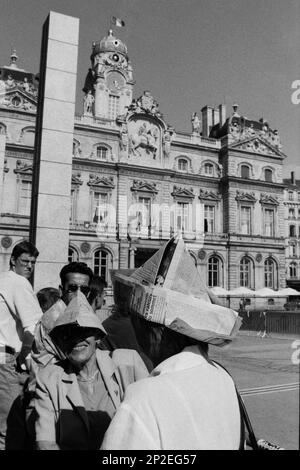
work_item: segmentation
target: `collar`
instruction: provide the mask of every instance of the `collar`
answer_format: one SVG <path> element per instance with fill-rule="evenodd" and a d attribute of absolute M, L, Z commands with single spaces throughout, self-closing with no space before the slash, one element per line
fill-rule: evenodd
<path fill-rule="evenodd" d="M 167 359 L 161 363 L 154 369 L 150 375 L 153 376 L 161 375 L 162 374 L 175 372 L 191 368 L 207 363 L 206 359 L 204 358 L 197 345 L 192 345 L 194 346 L 189 346 L 183 349 L 183 351 Z"/>

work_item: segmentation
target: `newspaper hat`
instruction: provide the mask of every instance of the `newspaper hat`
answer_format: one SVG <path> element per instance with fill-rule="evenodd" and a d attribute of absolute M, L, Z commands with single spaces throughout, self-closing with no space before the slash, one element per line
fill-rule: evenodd
<path fill-rule="evenodd" d="M 54 324 L 51 334 L 55 335 L 59 334 L 59 331 L 65 326 L 69 325 L 73 325 L 78 327 L 91 328 L 98 330 L 101 335 L 102 336 L 107 334 L 104 328 L 84 295 L 77 289 L 77 294 L 70 302 L 63 313 L 58 317 Z"/>
<path fill-rule="evenodd" d="M 67 306 L 66 305 L 63 301 L 63 300 L 59 299 L 44 313 L 41 319 L 41 323 L 46 333 L 49 333 L 53 328 L 56 321 L 61 314 L 63 314 Z"/>
<path fill-rule="evenodd" d="M 172 238 L 142 266 L 130 276 L 120 273 L 114 273 L 114 286 L 116 294 L 117 305 L 121 308 L 126 309 L 132 314 L 136 314 L 151 322 L 162 324 L 175 331 L 198 340 L 221 346 L 231 341 L 236 335 L 241 325 L 241 319 L 234 310 L 216 304 L 212 304 L 206 287 L 196 267 L 193 259 L 189 252 L 185 249 L 185 245 L 182 239 L 178 240 Z"/>

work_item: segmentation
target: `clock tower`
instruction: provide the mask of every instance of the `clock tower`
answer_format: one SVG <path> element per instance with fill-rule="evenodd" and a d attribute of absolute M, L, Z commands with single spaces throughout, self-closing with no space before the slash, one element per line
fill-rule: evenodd
<path fill-rule="evenodd" d="M 115 122 L 117 116 L 126 113 L 126 108 L 132 103 L 133 87 L 134 83 L 132 73 L 132 68 L 128 57 L 126 45 L 120 40 L 115 37 L 113 31 L 109 30 L 108 35 L 100 41 L 93 43 L 91 58 L 91 67 L 88 72 L 83 90 L 85 94 L 84 103 L 84 115 L 92 115 L 105 121 L 110 121 Z"/>

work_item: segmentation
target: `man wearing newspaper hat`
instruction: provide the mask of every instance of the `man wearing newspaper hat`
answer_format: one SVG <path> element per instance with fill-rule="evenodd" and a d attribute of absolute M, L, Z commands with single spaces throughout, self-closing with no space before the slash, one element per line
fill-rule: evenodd
<path fill-rule="evenodd" d="M 241 323 L 237 313 L 230 309 L 211 303 L 210 298 L 190 255 L 185 249 L 183 240 L 171 240 L 131 276 L 119 276 L 115 283 L 116 293 L 120 293 L 121 308 L 127 308 L 130 312 L 139 344 L 143 347 L 144 353 L 150 357 L 155 367 L 149 377 L 129 386 L 126 392 L 124 400 L 113 419 L 105 435 L 102 450 L 165 450 L 190 449 L 205 450 L 240 449 L 244 444 L 241 438 L 241 420 L 237 395 L 233 381 L 227 372 L 208 357 L 208 343 L 220 346 L 230 343 L 235 336 Z"/>

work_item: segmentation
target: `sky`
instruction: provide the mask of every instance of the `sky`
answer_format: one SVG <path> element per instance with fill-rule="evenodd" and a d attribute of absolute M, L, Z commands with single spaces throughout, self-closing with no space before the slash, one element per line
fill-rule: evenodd
<path fill-rule="evenodd" d="M 39 63 L 42 26 L 50 10 L 80 18 L 76 113 L 80 114 L 82 110 L 84 80 L 90 64 L 90 56 L 93 42 L 102 39 L 108 32 L 111 15 L 125 20 L 125 28 L 114 28 L 115 35 L 127 45 L 136 83 L 134 97 L 139 97 L 145 90 L 149 90 L 158 103 L 166 121 L 177 130 L 191 131 L 191 116 L 194 111 L 201 115 L 201 108 L 206 105 L 215 106 L 225 102 L 228 116 L 232 113 L 232 103 L 238 102 L 240 114 L 250 119 L 265 118 L 272 129 L 278 129 L 283 146 L 282 150 L 287 156 L 285 163 L 285 178 L 293 169 L 300 180 L 300 105 L 292 102 L 293 82 L 300 79 L 300 0 L 1 0 L 0 65 L 9 65 L 12 46 L 16 48 L 19 58 L 18 65 L 28 71 L 39 72 Z"/>

